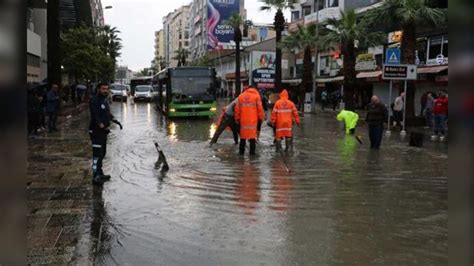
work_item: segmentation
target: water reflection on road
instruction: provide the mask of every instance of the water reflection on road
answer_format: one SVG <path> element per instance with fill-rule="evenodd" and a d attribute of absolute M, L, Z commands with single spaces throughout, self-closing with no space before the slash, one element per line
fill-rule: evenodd
<path fill-rule="evenodd" d="M 372 151 L 357 142 L 354 137 L 344 135 L 336 121 L 327 117 L 309 116 L 303 118 L 304 127 L 296 132 L 295 153 L 286 155 L 276 154 L 271 146 L 272 141 L 271 130 L 264 126 L 255 157 L 240 157 L 229 132 L 224 133 L 219 142 L 211 148 L 208 143 L 216 128 L 212 119 L 168 120 L 156 111 L 152 103 L 113 103 L 112 110 L 117 119 L 123 121 L 124 131 L 114 130 L 110 136 L 108 154 L 105 163 L 106 170 L 112 175 L 112 180 L 105 185 L 102 195 L 105 202 L 104 212 L 107 219 L 107 237 L 100 242 L 98 262 L 112 264 L 214 265 L 297 264 L 371 264 L 376 263 L 399 264 L 438 264 L 447 263 L 447 156 L 443 150 L 431 150 L 413 149 L 395 140 L 384 140 L 382 151 Z M 154 166 L 158 156 L 152 141 L 158 141 L 167 155 L 170 171 L 164 175 Z M 363 140 L 368 138 L 361 132 Z"/>

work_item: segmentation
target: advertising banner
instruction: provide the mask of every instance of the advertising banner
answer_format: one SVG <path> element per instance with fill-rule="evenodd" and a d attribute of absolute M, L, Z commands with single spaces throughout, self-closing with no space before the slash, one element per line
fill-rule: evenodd
<path fill-rule="evenodd" d="M 235 13 L 239 13 L 240 9 L 240 0 L 208 0 L 208 17 L 207 24 L 208 46 L 208 50 L 216 50 L 223 49 L 223 44 L 228 43 L 233 40 L 234 32 L 233 27 L 226 25 L 226 21 Z"/>
<path fill-rule="evenodd" d="M 253 51 L 252 54 L 252 60 L 251 64 L 252 70 L 252 82 L 257 88 L 262 89 L 275 89 L 275 60 L 276 54 L 275 52 L 261 51 Z"/>

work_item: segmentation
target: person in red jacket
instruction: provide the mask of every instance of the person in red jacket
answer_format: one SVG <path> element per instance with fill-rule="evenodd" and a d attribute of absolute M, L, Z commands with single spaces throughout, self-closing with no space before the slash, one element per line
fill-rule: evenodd
<path fill-rule="evenodd" d="M 444 141 L 445 137 L 445 129 L 448 113 L 448 99 L 444 91 L 440 91 L 439 93 L 439 97 L 434 101 L 434 105 L 433 110 L 435 126 L 434 129 L 434 135 L 430 138 L 435 141 L 438 139 L 438 135 L 440 141 Z"/>
<path fill-rule="evenodd" d="M 281 142 L 284 137 L 285 141 L 285 149 L 287 152 L 289 148 L 293 149 L 292 140 L 292 136 L 293 118 L 298 126 L 300 123 L 300 119 L 295 105 L 292 101 L 288 99 L 288 94 L 287 90 L 283 90 L 280 94 L 280 98 L 275 104 L 273 110 L 271 114 L 271 122 L 275 128 L 276 150 L 280 152 L 281 146 Z"/>
<path fill-rule="evenodd" d="M 246 140 L 249 140 L 250 144 L 250 155 L 255 155 L 257 132 L 258 125 L 261 124 L 265 117 L 263 109 L 262 102 L 259 92 L 255 88 L 249 87 L 238 97 L 238 101 L 235 107 L 235 114 L 234 114 L 236 122 L 240 127 L 240 137 L 241 139 L 239 147 L 239 152 L 242 156 L 245 152 Z"/>

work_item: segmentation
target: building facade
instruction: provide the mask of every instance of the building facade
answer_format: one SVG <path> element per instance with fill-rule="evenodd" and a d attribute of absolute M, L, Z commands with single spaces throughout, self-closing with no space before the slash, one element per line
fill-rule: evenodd
<path fill-rule="evenodd" d="M 168 15 L 163 18 L 163 29 L 164 51 L 165 59 L 167 67 L 176 67 L 178 64 L 178 60 L 174 59 L 176 55 L 176 51 L 179 49 L 185 49 L 189 51 L 189 22 L 191 7 L 191 5 L 185 5 L 168 14 Z"/>
<path fill-rule="evenodd" d="M 47 78 L 47 11 L 45 2 L 43 6 L 31 6 L 27 8 L 27 30 L 26 28 L 27 36 L 27 82 L 40 82 Z"/>
<path fill-rule="evenodd" d="M 153 63 L 155 68 L 159 70 L 161 70 L 165 65 L 165 50 L 164 33 L 164 29 L 155 32 L 155 44 L 154 49 L 155 47 L 154 59 Z"/>

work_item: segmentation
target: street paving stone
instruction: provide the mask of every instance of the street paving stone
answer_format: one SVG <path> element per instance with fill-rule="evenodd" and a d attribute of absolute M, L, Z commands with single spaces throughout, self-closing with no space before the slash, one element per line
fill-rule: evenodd
<path fill-rule="evenodd" d="M 75 255 L 76 247 L 82 235 L 82 225 L 88 211 L 92 205 L 92 189 L 90 179 L 90 143 L 87 132 L 88 112 L 83 112 L 87 106 L 83 104 L 67 121 L 63 116 L 59 132 L 48 134 L 44 134 L 36 138 L 28 140 L 27 198 L 27 232 L 28 264 L 67 264 L 72 262 Z"/>

